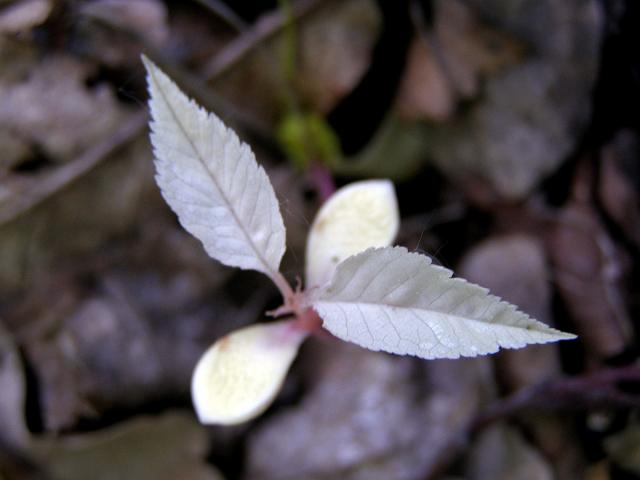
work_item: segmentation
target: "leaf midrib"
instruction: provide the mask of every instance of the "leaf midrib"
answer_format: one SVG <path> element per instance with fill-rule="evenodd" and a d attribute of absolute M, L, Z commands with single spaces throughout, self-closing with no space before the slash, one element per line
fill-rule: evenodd
<path fill-rule="evenodd" d="M 486 326 L 496 326 L 498 327 L 529 331 L 564 338 L 573 338 L 573 336 L 531 319 L 534 323 L 533 326 L 538 327 L 543 324 L 543 328 L 527 328 L 526 326 L 512 325 L 501 323 L 495 323 L 448 313 L 432 309 L 389 304 L 377 302 L 365 301 L 341 301 L 321 299 L 314 302 L 314 305 L 323 304 L 340 306 L 345 305 L 353 307 L 360 305 L 364 305 L 380 307 L 391 309 L 410 310 L 414 311 L 436 313 L 441 315 L 445 315 L 462 323 L 467 322 L 472 322 Z M 518 313 L 525 315 L 522 311 Z"/>
<path fill-rule="evenodd" d="M 221 186 L 209 168 L 200 152 L 181 122 L 175 110 L 157 79 L 154 69 L 150 67 L 149 72 L 164 102 L 167 106 L 175 122 L 195 153 L 197 158 L 203 166 L 209 177 L 216 187 L 232 215 L 235 222 L 239 227 L 245 238 L 251 247 L 256 256 L 266 269 L 266 273 L 271 277 L 275 276 L 275 272 L 255 245 L 252 238 L 245 229 L 239 217 Z"/>

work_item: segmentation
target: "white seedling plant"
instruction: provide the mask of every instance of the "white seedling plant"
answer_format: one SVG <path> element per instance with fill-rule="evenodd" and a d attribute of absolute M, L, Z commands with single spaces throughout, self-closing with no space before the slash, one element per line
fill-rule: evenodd
<path fill-rule="evenodd" d="M 262 413 L 275 398 L 304 338 L 323 327 L 340 339 L 374 350 L 429 359 L 468 357 L 493 353 L 500 348 L 520 348 L 528 344 L 545 343 L 576 337 L 540 323 L 480 287 L 453 276 L 450 270 L 432 264 L 430 257 L 391 246 L 400 223 L 393 183 L 384 179 L 356 182 L 337 191 L 321 208 L 311 227 L 306 250 L 305 290 L 293 289 L 278 269 L 285 250 L 285 229 L 275 192 L 264 169 L 257 164 L 254 154 L 219 118 L 198 106 L 149 60 L 143 57 L 148 75 L 151 136 L 155 159 L 156 179 L 163 196 L 185 229 L 202 242 L 207 254 L 225 265 L 262 272 L 274 282 L 283 296 L 283 305 L 269 314 L 285 319 L 253 325 L 233 332 L 218 340 L 200 359 L 192 377 L 192 397 L 198 416 L 202 423 L 229 425 L 247 421 Z"/>

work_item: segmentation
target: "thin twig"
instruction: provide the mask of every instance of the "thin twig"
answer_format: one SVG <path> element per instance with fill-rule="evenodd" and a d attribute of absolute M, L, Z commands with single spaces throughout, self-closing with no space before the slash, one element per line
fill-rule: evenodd
<path fill-rule="evenodd" d="M 270 136 L 270 130 L 267 125 L 256 118 L 248 115 L 209 87 L 204 79 L 203 69 L 196 73 L 192 73 L 173 61 L 165 52 L 165 50 L 159 47 L 135 30 L 119 24 L 113 24 L 101 18 L 94 18 L 95 23 L 102 24 L 107 28 L 117 30 L 118 34 L 123 36 L 134 44 L 139 45 L 145 54 L 177 83 L 181 85 L 182 89 L 206 109 L 217 113 L 226 120 L 233 118 L 232 123 L 239 124 L 242 128 L 263 141 Z M 227 48 L 221 51 L 222 56 Z"/>
<path fill-rule="evenodd" d="M 258 118 L 249 115 L 212 89 L 207 84 L 203 79 L 202 71 L 193 73 L 173 62 L 159 49 L 145 42 L 144 50 L 147 56 L 177 83 L 190 96 L 206 109 L 217 113 L 226 122 L 234 124 L 255 137 L 265 142 L 272 135 L 269 126 Z"/>
<path fill-rule="evenodd" d="M 112 135 L 87 150 L 74 160 L 52 170 L 46 170 L 41 174 L 24 179 L 10 195 L 8 199 L 0 204 L 0 225 L 10 221 L 39 204 L 96 166 L 104 159 L 118 150 L 141 134 L 147 122 L 146 112 L 137 112 L 130 115 L 129 119 Z"/>
<path fill-rule="evenodd" d="M 103 141 L 91 147 L 75 159 L 53 170 L 49 170 L 36 177 L 22 179 L 13 186 L 4 184 L 0 194 L 7 199 L 0 199 L 0 225 L 10 222 L 35 207 L 91 170 L 120 148 L 133 140 L 144 131 L 148 119 L 146 111 L 132 114 L 123 126 Z M 276 34 L 284 25 L 285 18 L 279 11 L 266 15 L 237 39 L 224 48 L 208 66 L 201 70 L 202 76 L 210 81 L 227 71 L 264 40 Z M 321 0 L 302 0 L 295 3 L 293 9 L 293 18 L 299 18 L 305 15 L 321 4 Z M 212 65 L 216 65 L 212 70 Z"/>
<path fill-rule="evenodd" d="M 287 15 L 283 12 L 279 10 L 262 16 L 250 29 L 229 44 L 222 52 L 212 59 L 204 68 L 204 76 L 208 81 L 221 75 L 226 72 L 234 66 L 258 45 L 276 34 L 283 28 L 287 21 Z M 293 4 L 292 10 L 292 15 L 293 19 L 298 19 L 310 13 L 322 4 L 322 0 L 299 0 Z"/>
<path fill-rule="evenodd" d="M 425 479 L 433 479 L 447 469 L 468 444 L 471 437 L 495 422 L 530 411 L 553 411 L 557 410 L 578 411 L 604 407 L 640 407 L 640 395 L 632 395 L 621 391 L 618 384 L 622 382 L 640 382 L 640 365 L 632 365 L 626 367 L 603 369 L 589 374 L 571 377 L 566 377 L 525 387 L 508 397 L 497 400 L 472 420 L 465 423 L 450 433 L 447 448 L 441 449 L 439 453 L 423 473 Z"/>
<path fill-rule="evenodd" d="M 248 28 L 248 24 L 245 21 L 223 2 L 219 0 L 195 0 L 195 1 L 214 13 L 237 31 L 239 32 L 243 32 Z"/>
<path fill-rule="evenodd" d="M 441 68 L 444 75 L 456 94 L 460 95 L 464 93 L 464 89 L 460 82 L 453 72 L 449 61 L 446 57 L 443 47 L 437 34 L 437 29 L 427 25 L 423 10 L 420 4 L 417 0 L 413 0 L 410 4 L 410 17 L 416 31 L 419 35 L 421 40 L 427 45 L 433 54 L 434 58 Z"/>
<path fill-rule="evenodd" d="M 511 417 L 530 410 L 582 410 L 605 407 L 627 407 L 636 408 L 640 407 L 640 395 L 627 393 L 620 389 L 619 382 L 640 382 L 640 365 L 633 365 L 625 367 L 605 369 L 585 375 L 563 378 L 526 387 L 505 398 L 498 400 L 487 408 L 474 422 L 473 430 L 478 430 L 495 421 L 504 418 Z"/>

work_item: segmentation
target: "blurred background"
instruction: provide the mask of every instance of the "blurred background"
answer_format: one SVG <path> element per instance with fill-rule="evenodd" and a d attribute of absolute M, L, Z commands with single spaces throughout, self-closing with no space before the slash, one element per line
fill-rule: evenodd
<path fill-rule="evenodd" d="M 640 373 L 638 341 L 640 218 L 640 4 L 635 0 L 297 0 L 236 2 L 217 0 L 0 0 L 0 479 L 536 479 L 632 479 L 640 476 Z M 267 169 L 282 205 L 289 239 L 282 271 L 292 281 L 303 272 L 306 231 L 320 204 L 336 187 L 360 178 L 387 177 L 395 181 L 403 219 L 397 243 L 433 256 L 437 262 L 486 287 L 545 323 L 579 335 L 578 341 L 527 348 L 478 359 L 425 361 L 366 351 L 325 336 L 306 342 L 275 404 L 261 418 L 234 428 L 204 428 L 196 422 L 188 394 L 191 371 L 202 352 L 219 337 L 238 327 L 264 319 L 264 310 L 278 306 L 278 293 L 265 276 L 223 267 L 207 257 L 199 243 L 182 230 L 154 184 L 141 52 L 170 74 L 184 90 L 235 128 Z"/>

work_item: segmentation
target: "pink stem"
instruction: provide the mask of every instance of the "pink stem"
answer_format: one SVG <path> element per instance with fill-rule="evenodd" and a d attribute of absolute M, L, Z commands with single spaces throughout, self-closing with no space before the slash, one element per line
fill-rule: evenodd
<path fill-rule="evenodd" d="M 336 188 L 331 172 L 326 166 L 315 162 L 309 169 L 308 171 L 309 178 L 315 189 L 321 201 L 324 202 L 335 192 Z"/>

